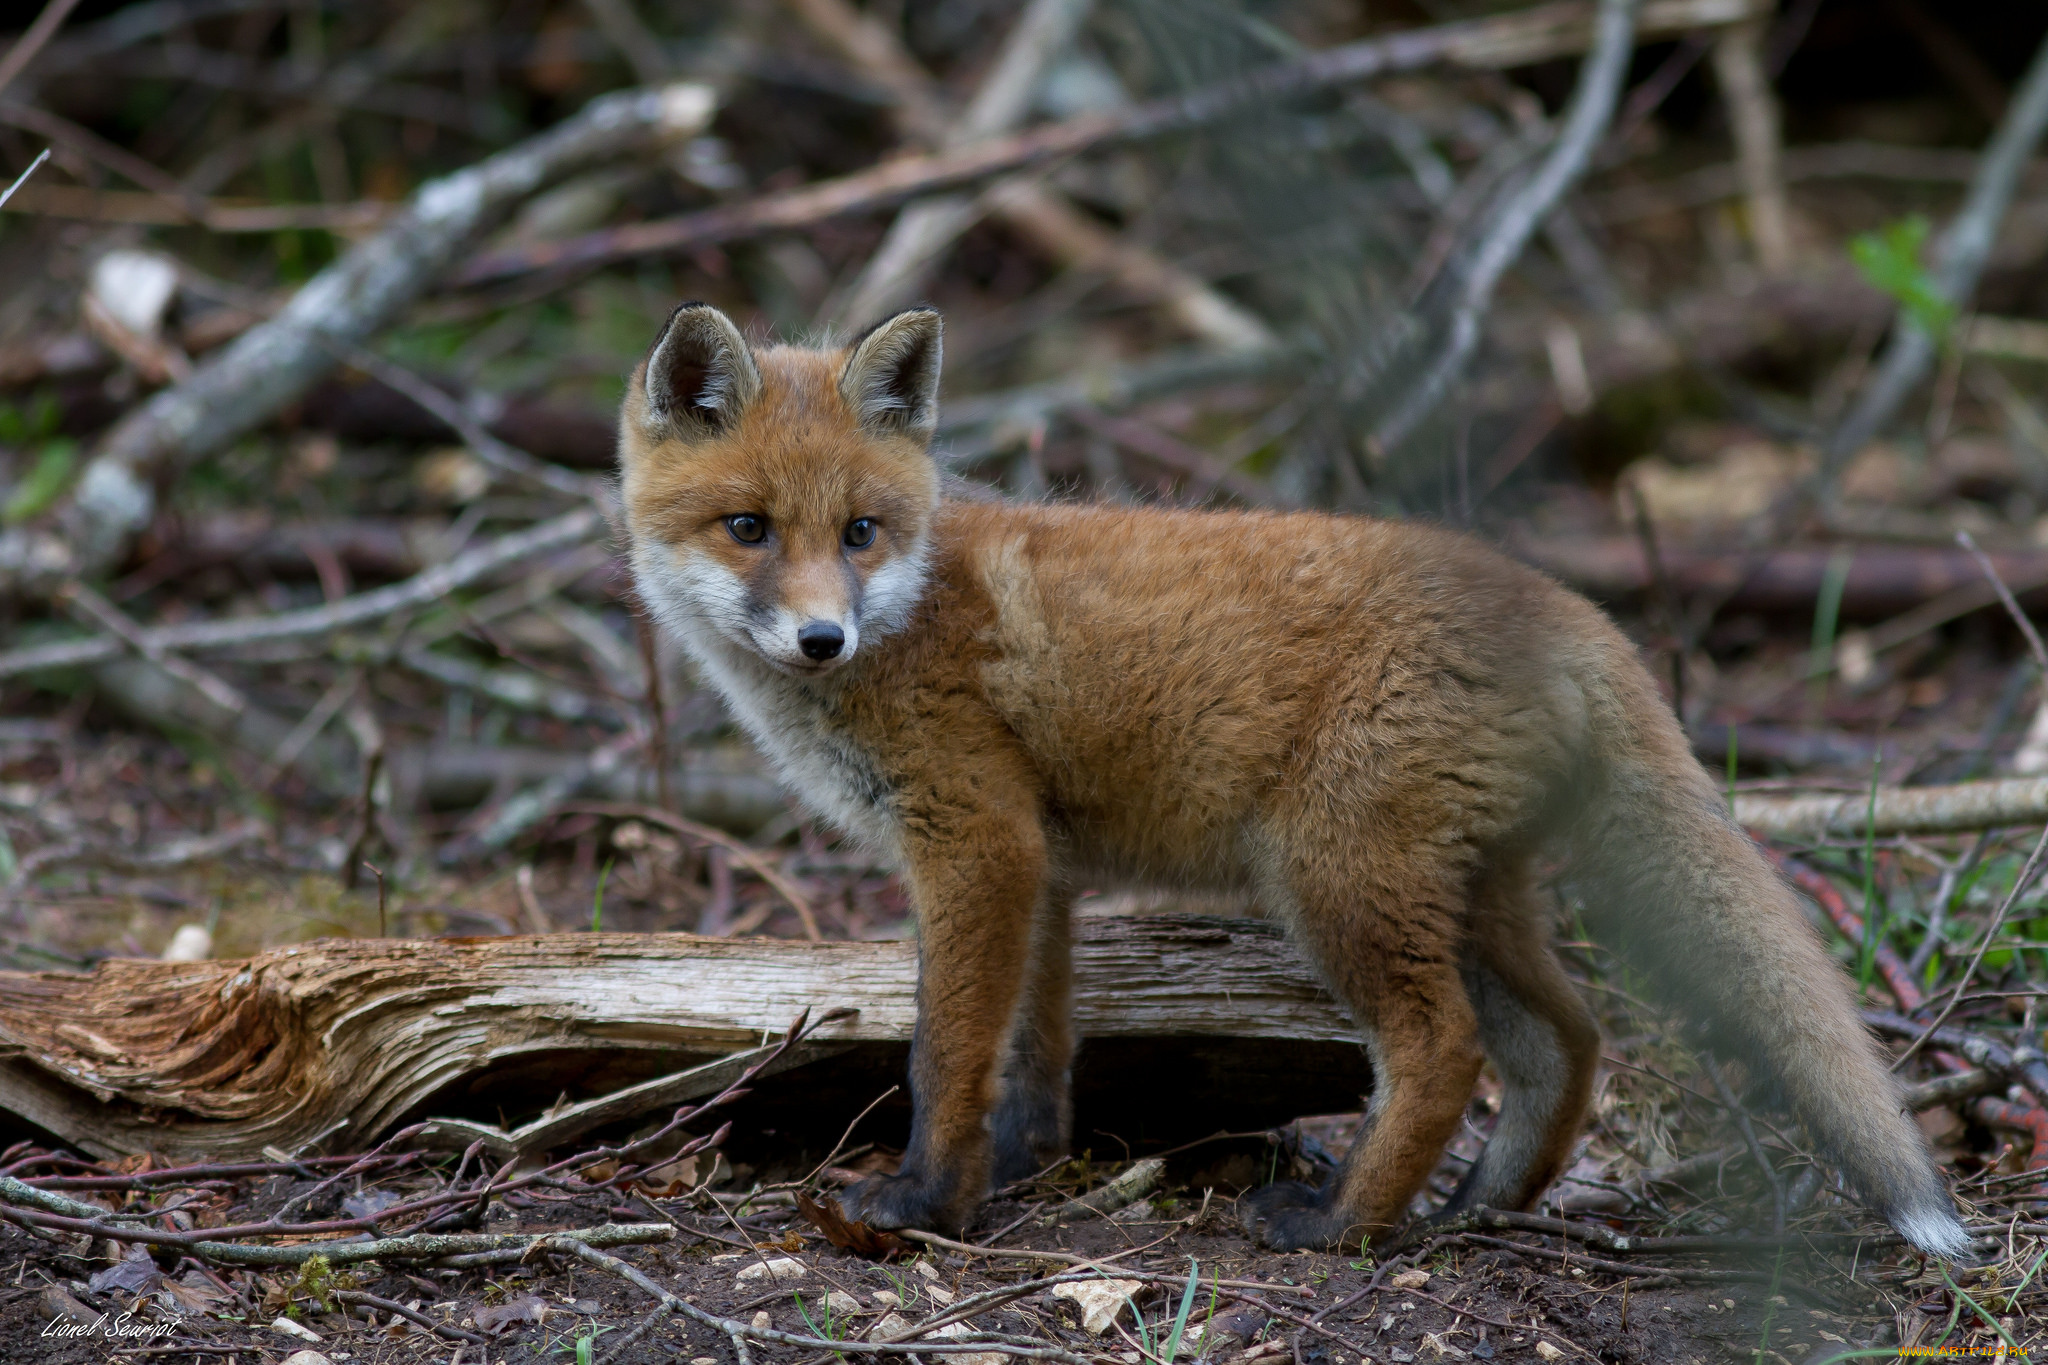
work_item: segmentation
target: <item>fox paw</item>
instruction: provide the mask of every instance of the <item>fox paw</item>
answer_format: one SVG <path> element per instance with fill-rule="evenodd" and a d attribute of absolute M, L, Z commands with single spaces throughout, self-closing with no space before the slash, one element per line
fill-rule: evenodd
<path fill-rule="evenodd" d="M 846 1217 L 878 1229 L 914 1228 L 931 1231 L 956 1231 L 965 1219 L 951 1207 L 954 1200 L 915 1173 L 870 1176 L 847 1188 L 839 1197 Z"/>
<path fill-rule="evenodd" d="M 1238 1200 L 1242 1225 L 1250 1238 L 1276 1251 L 1341 1249 L 1346 1241 L 1358 1242 L 1357 1232 L 1340 1209 L 1315 1188 L 1299 1182 L 1280 1181 L 1250 1192 Z"/>

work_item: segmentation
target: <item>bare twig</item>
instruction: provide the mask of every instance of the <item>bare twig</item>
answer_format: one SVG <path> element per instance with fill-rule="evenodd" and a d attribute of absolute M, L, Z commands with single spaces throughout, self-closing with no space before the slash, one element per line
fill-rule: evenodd
<path fill-rule="evenodd" d="M 1767 272 L 1780 272 L 1792 263 L 1792 240 L 1780 161 L 1782 149 L 1779 112 L 1766 70 L 1763 53 L 1768 20 L 1761 16 L 1722 30 L 1714 42 L 1714 70 L 1726 103 L 1737 146 L 1737 161 L 1746 200 L 1749 232 L 1760 264 Z"/>
<path fill-rule="evenodd" d="M 1773 1234 L 1784 1233 L 1787 1208 L 1787 1193 L 1784 1178 L 1772 1163 L 1761 1143 L 1747 1110 L 1729 1087 L 1718 1066 L 1708 1065 L 1706 1070 L 1723 1105 L 1734 1119 L 1745 1144 L 1772 1191 L 1773 1201 Z"/>
<path fill-rule="evenodd" d="M 410 1321 L 423 1328 L 447 1339 L 481 1345 L 486 1343 L 487 1338 L 443 1322 L 437 1321 L 425 1314 L 398 1302 L 362 1291 L 346 1290 L 334 1290 L 329 1292 L 335 1301 L 343 1304 L 367 1306 Z"/>
<path fill-rule="evenodd" d="M 2041 636 L 2000 575 L 1995 564 L 1978 546 L 1968 530 L 1960 528 L 1956 533 L 1956 542 L 1972 556 L 1997 594 L 1999 600 L 2024 637 L 2043 678 L 2048 678 L 2048 646 L 2044 646 Z"/>
<path fill-rule="evenodd" d="M 79 0 L 48 0 L 36 19 L 0 60 L 0 91 L 4 91 L 48 43 L 77 4 Z"/>
<path fill-rule="evenodd" d="M 507 567 L 591 538 L 606 527 L 602 515 L 592 508 L 583 508 L 469 550 L 406 580 L 318 607 L 247 619 L 208 621 L 145 629 L 138 638 L 150 648 L 167 651 L 214 650 L 317 636 L 433 604 L 456 590 Z M 96 637 L 0 653 L 0 678 L 33 671 L 98 663 L 119 656 L 127 645 L 117 638 Z"/>
<path fill-rule="evenodd" d="M 1947 1020 L 1959 1004 L 2012 907 L 2022 894 L 2031 887 L 2044 854 L 2048 852 L 2048 826 L 2044 826 L 2042 833 L 1986 929 L 1983 937 L 1940 1013 L 1893 1063 L 1894 1070 L 1913 1055 Z"/>
<path fill-rule="evenodd" d="M 658 808 L 624 803 L 579 803 L 574 809 L 593 814 L 643 820 L 702 843 L 721 848 L 774 889 L 796 912 L 810 941 L 822 941 L 822 935 L 815 911 L 808 898 L 753 848 L 724 832 Z"/>
<path fill-rule="evenodd" d="M 1399 445 L 1436 407 L 1478 345 L 1482 322 L 1500 278 L 1520 255 L 1526 243 L 1584 171 L 1594 148 L 1611 120 L 1635 40 L 1637 0 L 1600 0 L 1595 20 L 1593 41 L 1552 147 L 1537 171 L 1504 199 L 1490 217 L 1460 274 L 1440 349 L 1387 418 L 1376 426 L 1371 440 L 1381 454 Z"/>
<path fill-rule="evenodd" d="M 140 626 L 92 589 L 74 581 L 60 590 L 60 596 L 90 622 L 107 630 L 138 653 L 180 680 L 194 687 L 219 707 L 230 710 L 246 707 L 249 701 L 241 692 L 216 674 L 175 656 L 153 640 Z"/>
<path fill-rule="evenodd" d="M 45 148 L 0 195 L 0 207 L 4 207 L 30 178 L 51 156 L 50 148 Z"/>
<path fill-rule="evenodd" d="M 1932 272 L 1934 289 L 1951 304 L 1962 306 L 1974 292 L 2025 163 L 2048 126 L 2048 41 L 2042 43 L 2002 122 L 1981 157 L 1964 204 L 1943 235 Z M 1903 309 L 1898 312 L 1891 341 L 1849 412 L 1830 435 L 1824 447 L 1821 474 L 1824 495 L 1848 461 L 1872 439 L 1927 374 L 1940 343 Z"/>
<path fill-rule="evenodd" d="M 468 447 L 493 468 L 544 489 L 586 499 L 604 508 L 610 502 L 611 490 L 604 480 L 580 474 L 540 459 L 497 438 L 490 431 L 470 400 L 454 398 L 408 369 L 353 343 L 316 334 L 316 340 L 346 363 L 396 390 L 453 428 Z"/>

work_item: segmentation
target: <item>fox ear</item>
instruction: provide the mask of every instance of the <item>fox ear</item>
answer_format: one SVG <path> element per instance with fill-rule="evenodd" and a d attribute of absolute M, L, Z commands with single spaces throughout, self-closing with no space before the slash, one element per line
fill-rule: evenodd
<path fill-rule="evenodd" d="M 745 340 L 733 322 L 717 308 L 704 303 L 685 303 L 672 314 L 646 362 L 644 379 L 648 419 L 685 436 L 709 436 L 730 427 L 759 394 L 762 380 Z"/>
<path fill-rule="evenodd" d="M 942 357 L 942 321 L 937 310 L 922 308 L 901 312 L 869 330 L 852 348 L 838 379 L 839 391 L 862 425 L 876 430 L 906 434 L 929 440 L 937 425 L 937 397 Z"/>

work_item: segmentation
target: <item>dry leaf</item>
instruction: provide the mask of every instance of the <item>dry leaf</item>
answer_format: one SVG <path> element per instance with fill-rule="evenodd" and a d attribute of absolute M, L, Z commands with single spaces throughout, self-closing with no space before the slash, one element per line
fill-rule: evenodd
<path fill-rule="evenodd" d="M 815 1200 L 800 1191 L 795 1198 L 798 1210 L 833 1247 L 870 1258 L 884 1259 L 910 1251 L 909 1243 L 891 1233 L 874 1229 L 864 1223 L 846 1219 L 836 1200 Z"/>
<path fill-rule="evenodd" d="M 478 1329 L 494 1335 L 499 1334 L 518 1323 L 525 1322 L 542 1323 L 549 1305 L 536 1296 L 522 1295 L 495 1306 L 478 1308 L 473 1315 Z"/>

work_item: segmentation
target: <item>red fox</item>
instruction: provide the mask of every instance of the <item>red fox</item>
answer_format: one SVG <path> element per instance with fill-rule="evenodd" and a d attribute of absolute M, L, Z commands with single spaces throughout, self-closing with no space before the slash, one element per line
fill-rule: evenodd
<path fill-rule="evenodd" d="M 753 347 L 717 308 L 682 305 L 632 379 L 620 419 L 624 510 L 639 593 L 785 778 L 817 812 L 901 862 L 918 911 L 920 979 L 912 1058 L 913 1130 L 900 1171 L 849 1188 L 846 1211 L 879 1227 L 961 1228 L 991 1189 L 1063 1155 L 1069 1137 L 1070 905 L 1079 887 L 1136 884 L 1248 895 L 1285 922 L 1365 1036 L 1372 1094 L 1358 1140 L 1326 1188 L 1272 1184 L 1242 1200 L 1247 1230 L 1274 1248 L 1332 1248 L 1391 1238 L 1454 1131 L 1488 1058 L 1505 1088 L 1496 1132 L 1444 1210 L 1528 1207 L 1566 1164 L 1595 1078 L 1597 1027 L 1551 949 L 1550 914 L 1531 881 L 1537 858 L 1560 848 L 1589 920 L 1723 1051 L 1779 1094 L 1865 1199 L 1919 1249 L 1957 1258 L 1969 1243 L 1923 1139 L 1796 898 L 1737 827 L 1628 641 L 1590 602 L 1467 538 L 1422 526 L 1348 516 L 1017 504 L 946 495 L 933 455 L 943 331 L 936 311 L 904 311 L 842 348 Z"/>

